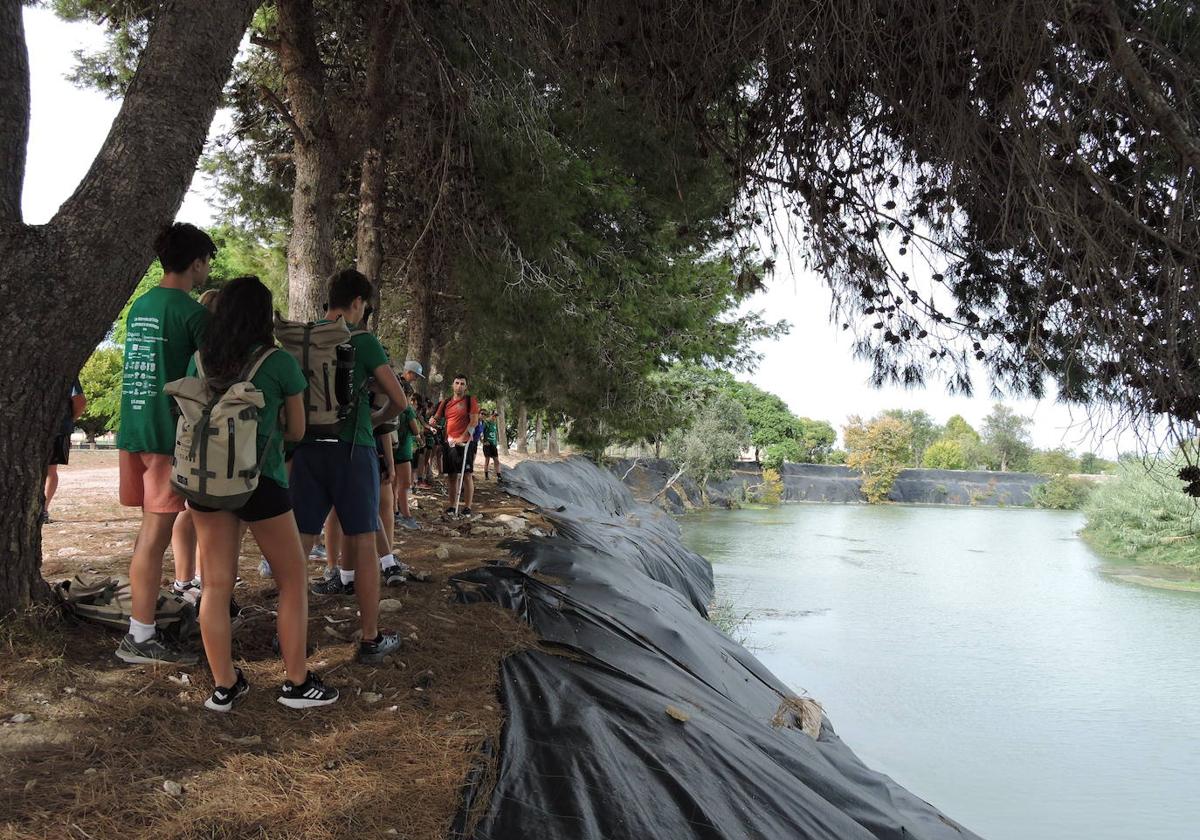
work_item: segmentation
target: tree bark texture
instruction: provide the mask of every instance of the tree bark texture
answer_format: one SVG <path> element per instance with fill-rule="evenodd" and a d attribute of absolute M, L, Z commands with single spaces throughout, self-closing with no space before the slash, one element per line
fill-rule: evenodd
<path fill-rule="evenodd" d="M 319 317 L 327 298 L 327 282 L 334 270 L 335 195 L 339 186 L 342 167 L 326 89 L 325 76 L 317 41 L 317 32 L 312 0 L 277 0 L 280 65 L 284 82 L 284 91 L 293 125 L 295 182 L 292 199 L 292 230 L 288 248 L 289 307 L 292 319 L 309 320 Z"/>
<path fill-rule="evenodd" d="M 518 403 L 518 415 L 516 427 L 517 443 L 517 452 L 523 454 L 528 453 L 528 412 L 525 403 Z"/>
<path fill-rule="evenodd" d="M 361 121 L 363 144 L 356 233 L 356 268 L 374 284 L 374 307 L 377 314 L 381 311 L 382 268 L 384 256 L 382 232 L 386 177 L 386 139 L 389 108 L 394 80 L 396 34 L 400 17 L 398 2 L 388 2 L 380 23 L 373 31 Z"/>
<path fill-rule="evenodd" d="M 536 454 L 542 454 L 544 451 L 543 428 L 543 419 L 541 413 L 537 413 L 535 423 L 534 442 Z"/>
<path fill-rule="evenodd" d="M 558 441 L 557 426 L 551 423 L 548 428 L 547 441 L 548 453 L 553 456 L 558 456 L 560 453 Z"/>
<path fill-rule="evenodd" d="M 0 616 L 48 593 L 40 576 L 41 538 L 38 522 L 46 462 L 72 380 L 105 334 L 151 260 L 153 237 L 174 217 L 187 190 L 241 37 L 259 0 L 176 1 L 161 4 L 134 77 L 102 147 L 76 190 L 47 225 L 27 226 L 11 216 L 0 221 L 0 327 L 7 336 L 0 357 L 0 481 Z M 22 58 L 26 49 L 16 0 L 0 0 L 0 83 L 6 86 L 0 97 L 0 196 L 19 202 L 22 172 L 12 161 L 13 150 L 27 143 L 28 113 L 29 78 Z"/>
<path fill-rule="evenodd" d="M 502 397 L 497 399 L 497 406 L 498 416 L 497 420 L 498 448 L 501 454 L 505 455 L 509 454 L 509 446 L 507 432 L 506 400 Z"/>
<path fill-rule="evenodd" d="M 0 79 L 0 181 L 0 229 L 22 222 L 21 195 L 26 160 L 30 107 L 29 70 L 27 49 L 24 36 L 21 0 L 0 0 Z"/>

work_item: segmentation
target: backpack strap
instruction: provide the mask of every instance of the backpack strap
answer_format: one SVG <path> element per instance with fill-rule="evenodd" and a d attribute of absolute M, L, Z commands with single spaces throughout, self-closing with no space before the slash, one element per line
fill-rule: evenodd
<path fill-rule="evenodd" d="M 250 381 L 257 373 L 268 357 L 275 352 L 278 348 L 271 346 L 267 346 L 263 351 L 250 361 L 244 370 L 239 381 Z"/>

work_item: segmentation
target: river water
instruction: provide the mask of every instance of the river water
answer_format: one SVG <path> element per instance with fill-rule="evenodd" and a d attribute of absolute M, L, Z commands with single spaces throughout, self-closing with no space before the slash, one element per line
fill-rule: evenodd
<path fill-rule="evenodd" d="M 717 511 L 690 515 L 682 521 L 685 542 L 713 562 L 718 595 L 750 618 L 734 632 L 782 681 L 822 703 L 840 736 L 867 762 L 989 840 L 1182 840 L 1200 837 L 1200 594 L 1137 587 L 1103 576 L 1099 559 L 1074 535 L 1083 523 L 1079 514 L 1048 511 L 894 506 L 791 505 L 768 510 Z"/>

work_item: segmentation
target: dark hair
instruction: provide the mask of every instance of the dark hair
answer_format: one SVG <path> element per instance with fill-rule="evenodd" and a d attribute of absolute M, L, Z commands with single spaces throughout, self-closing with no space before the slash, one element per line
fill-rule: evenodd
<path fill-rule="evenodd" d="M 228 384 L 234 383 L 250 360 L 251 352 L 256 345 L 269 346 L 273 343 L 272 298 L 270 290 L 255 276 L 242 276 L 229 281 L 221 290 L 215 310 L 200 348 L 200 355 L 206 377 Z"/>
<path fill-rule="evenodd" d="M 186 271 L 195 260 L 214 257 L 217 252 L 217 247 L 207 233 L 192 224 L 177 222 L 161 230 L 153 245 L 164 272 L 177 273 Z"/>
<path fill-rule="evenodd" d="M 452 382 L 460 379 L 464 381 L 464 383 L 468 383 L 469 381 L 467 376 L 462 374 L 458 374 L 453 377 Z"/>
<path fill-rule="evenodd" d="M 341 309 L 349 307 L 355 299 L 360 297 L 369 303 L 373 292 L 373 287 L 370 281 L 361 273 L 353 269 L 345 269 L 333 275 L 330 281 L 328 299 L 329 309 Z"/>

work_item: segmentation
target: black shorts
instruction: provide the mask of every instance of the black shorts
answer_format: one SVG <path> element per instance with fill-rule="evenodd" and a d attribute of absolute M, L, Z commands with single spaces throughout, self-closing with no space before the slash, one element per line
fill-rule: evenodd
<path fill-rule="evenodd" d="M 49 463 L 52 465 L 68 465 L 69 455 L 71 447 L 71 440 L 69 435 L 61 434 L 55 436 L 52 445 L 51 457 Z"/>
<path fill-rule="evenodd" d="M 483 453 L 486 458 L 493 458 L 498 459 L 498 449 L 496 444 L 485 442 L 483 445 Z"/>
<path fill-rule="evenodd" d="M 256 490 L 242 507 L 229 511 L 245 522 L 256 522 L 266 520 L 289 512 L 293 509 L 288 488 L 284 487 L 274 480 L 265 476 L 260 476 Z M 207 513 L 217 512 L 219 509 L 202 506 L 189 501 L 187 506 L 196 511 Z"/>
<path fill-rule="evenodd" d="M 468 445 L 446 445 L 443 450 L 442 470 L 443 474 L 473 473 L 473 463 L 476 456 L 477 442 L 473 441 Z M 464 464 L 464 448 L 467 451 Z"/>

